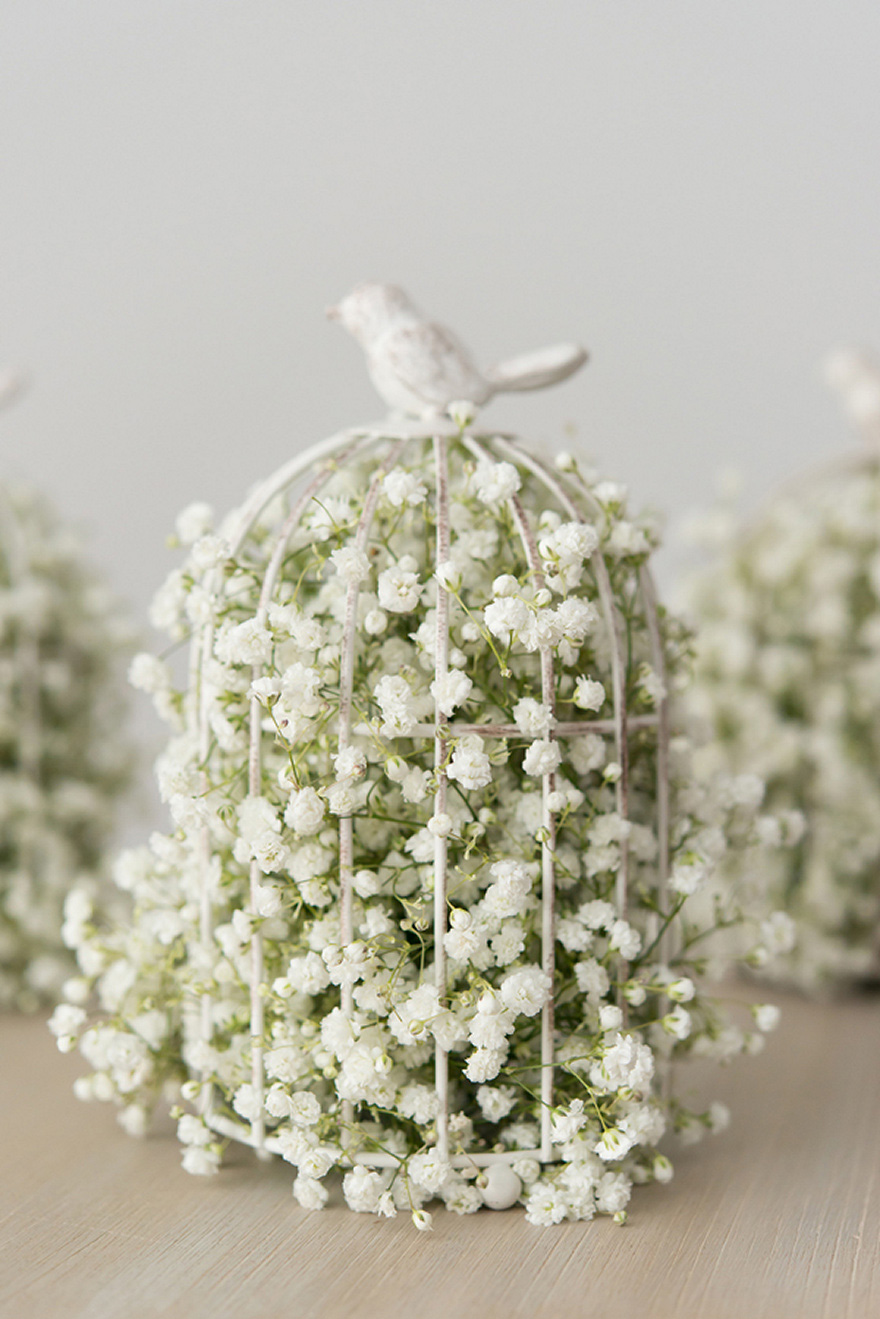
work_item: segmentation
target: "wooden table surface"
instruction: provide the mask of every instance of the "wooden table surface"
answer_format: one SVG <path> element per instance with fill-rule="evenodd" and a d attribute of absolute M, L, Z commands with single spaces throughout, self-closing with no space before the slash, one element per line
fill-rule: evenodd
<path fill-rule="evenodd" d="M 521 1210 L 459 1218 L 439 1210 L 433 1234 L 418 1234 L 404 1216 L 389 1222 L 350 1213 L 339 1202 L 321 1213 L 306 1213 L 291 1198 L 292 1169 L 278 1161 L 261 1166 L 247 1150 L 236 1150 L 220 1176 L 198 1180 L 181 1172 L 176 1139 L 163 1133 L 139 1142 L 121 1132 L 108 1105 L 79 1103 L 69 1089 L 81 1061 L 58 1054 L 42 1020 L 0 1017 L 0 1315 L 24 1319 L 136 1319 L 149 1316 L 327 1319 L 493 1319 L 583 1316 L 593 1319 L 859 1319 L 880 1317 L 880 1197 L 880 997 L 818 1005 L 783 998 L 784 1022 L 763 1055 L 711 1073 L 711 1095 L 729 1103 L 735 1117 L 729 1131 L 678 1154 L 672 1184 L 635 1189 L 629 1224 L 621 1229 L 606 1218 L 541 1230 L 526 1223 Z"/>

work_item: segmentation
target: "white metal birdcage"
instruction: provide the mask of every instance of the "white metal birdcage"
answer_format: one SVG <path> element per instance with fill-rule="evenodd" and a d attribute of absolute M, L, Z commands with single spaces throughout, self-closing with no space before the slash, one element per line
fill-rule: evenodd
<path fill-rule="evenodd" d="M 530 474 L 562 514 L 576 524 L 605 518 L 606 512 L 582 480 L 564 476 L 530 454 L 513 435 L 465 431 L 447 420 L 346 431 L 306 451 L 257 488 L 225 529 L 234 561 L 263 510 L 282 497 L 290 507 L 274 528 L 254 618 L 264 625 L 290 541 L 306 513 L 346 463 L 370 463 L 373 472 L 351 543 L 366 551 L 383 480 L 417 446 L 431 445 L 431 460 L 418 472 L 431 480 L 436 503 L 435 564 L 447 563 L 450 555 L 450 508 L 449 447 L 476 463 L 507 461 Z M 625 822 L 629 811 L 629 738 L 650 729 L 656 765 L 657 902 L 664 905 L 669 862 L 669 734 L 664 655 L 654 587 L 646 561 L 636 569 L 652 665 L 663 689 L 653 711 L 632 715 L 626 706 L 624 639 L 604 553 L 599 547 L 590 558 L 610 654 L 611 712 L 606 718 L 561 719 L 550 729 L 550 738 L 566 740 L 593 734 L 612 737 L 618 774 L 614 783 L 615 810 Z M 546 1163 L 554 1158 L 550 1124 L 554 1102 L 554 1002 L 552 994 L 542 1009 L 540 1060 L 541 1086 L 541 1138 L 536 1149 L 495 1152 L 468 1150 L 450 1157 L 447 1128 L 448 1052 L 435 1047 L 435 1084 L 438 1103 L 437 1146 L 441 1158 L 461 1166 L 534 1157 Z M 469 722 L 449 718 L 438 710 L 432 723 L 418 722 L 411 737 L 434 741 L 434 814 L 446 814 L 448 783 L 444 765 L 450 739 L 473 735 L 489 740 L 521 737 L 516 724 Z M 555 773 L 542 775 L 541 910 L 541 966 L 552 981 L 555 967 L 555 815 L 550 801 L 555 790 Z M 359 581 L 348 584 L 342 635 L 337 748 L 343 752 L 351 743 Z M 265 1092 L 263 1058 L 265 973 L 263 939 L 259 931 L 253 935 L 250 980 L 253 1089 L 260 1098 Z M 433 931 L 435 984 L 441 999 L 446 991 L 447 839 L 436 837 L 433 862 Z M 213 653 L 215 623 L 212 619 L 193 639 L 190 717 L 198 724 L 201 757 L 208 758 L 212 736 L 209 712 L 198 676 L 205 658 Z M 220 1133 L 262 1149 L 277 1149 L 261 1115 L 247 1126 L 218 1112 L 209 1076 L 203 1074 L 202 1109 L 208 1124 Z M 339 816 L 339 898 L 342 945 L 352 943 L 353 824 L 351 815 Z M 508 502 L 526 570 L 537 591 L 544 590 L 546 563 L 539 554 L 534 524 L 517 493 Z M 250 700 L 248 782 L 250 794 L 260 795 L 262 749 L 266 739 L 264 707 L 255 695 Z M 449 667 L 449 592 L 437 590 L 434 678 L 443 678 Z M 557 706 L 553 647 L 540 647 L 540 702 L 553 712 Z M 617 916 L 626 921 L 629 911 L 627 840 L 622 840 L 615 890 Z M 207 954 L 213 949 L 215 918 L 206 877 L 201 887 L 201 936 Z M 355 1151 L 351 1159 L 377 1167 L 396 1166 L 398 1158 L 378 1152 Z M 251 913 L 257 916 L 256 897 L 262 874 L 257 860 L 250 861 Z M 199 1027 L 203 1041 L 211 1041 L 211 998 L 204 997 Z M 351 985 L 340 991 L 340 1004 L 346 1015 L 353 1012 Z M 223 567 L 215 569 L 213 591 L 219 590 Z M 627 979 L 626 962 L 620 960 L 619 982 Z M 260 664 L 253 666 L 253 681 L 264 675 Z M 204 842 L 206 863 L 212 847 L 206 832 Z M 347 1100 L 346 1122 L 352 1122 L 352 1106 Z"/>
<path fill-rule="evenodd" d="M 374 381 L 388 404 L 420 413 L 338 433 L 287 463 L 215 530 L 208 506 L 190 505 L 177 522 L 188 556 L 155 597 L 153 621 L 190 650 L 182 692 L 164 661 L 140 655 L 131 670 L 173 729 L 157 775 L 174 827 L 118 859 L 116 880 L 135 900 L 130 921 L 83 931 L 78 946 L 102 1008 L 58 1041 L 80 1049 L 94 1070 L 77 1084 L 81 1097 L 113 1099 L 132 1133 L 170 1086 L 194 1111 L 177 1110 L 187 1171 L 216 1173 L 227 1139 L 280 1155 L 298 1167 L 293 1193 L 305 1208 L 323 1206 L 326 1174 L 337 1166 L 349 1207 L 389 1215 L 408 1207 L 425 1227 L 423 1205 L 437 1195 L 456 1213 L 523 1202 L 532 1223 L 623 1214 L 633 1183 L 672 1175 L 658 1142 L 669 1123 L 693 1136 L 721 1125 L 722 1109 L 695 1112 L 672 1091 L 672 1063 L 691 1054 L 725 1058 L 753 1047 L 755 1032 L 737 1027 L 698 983 L 717 929 L 743 922 L 738 896 L 714 889 L 711 872 L 722 850 L 755 844 L 757 798 L 694 779 L 684 727 L 671 736 L 670 694 L 683 682 L 690 636 L 657 602 L 648 562 L 657 539 L 653 520 L 629 515 L 625 487 L 598 478 L 567 454 L 549 466 L 515 436 L 482 427 L 473 406 L 453 401 L 562 380 L 585 360 L 582 350 L 562 344 L 480 374 L 449 332 L 422 319 L 399 289 L 366 284 L 334 311 L 364 346 Z"/>

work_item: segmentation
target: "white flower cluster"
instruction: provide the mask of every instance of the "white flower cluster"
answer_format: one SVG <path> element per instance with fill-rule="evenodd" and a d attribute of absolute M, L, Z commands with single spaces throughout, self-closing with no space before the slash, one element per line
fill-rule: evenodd
<path fill-rule="evenodd" d="M 720 794 L 693 779 L 685 736 L 676 731 L 671 779 L 673 883 L 658 892 L 657 704 L 679 681 L 689 639 L 674 618 L 662 619 L 664 660 L 654 653 L 641 574 L 654 537 L 650 525 L 626 521 L 625 492 L 607 485 L 594 493 L 573 466 L 560 480 L 570 506 L 523 464 L 475 457 L 465 437 L 449 442 L 449 527 L 438 564 L 438 495 L 430 441 L 411 440 L 398 468 L 381 470 L 388 449 L 335 470 L 279 550 L 287 503 L 276 498 L 236 541 L 234 518 L 216 534 L 196 516 L 190 558 L 159 595 L 171 635 L 196 628 L 194 687 L 173 697 L 148 660 L 140 664 L 174 729 L 159 774 L 175 827 L 120 859 L 116 881 L 135 897 L 136 919 L 101 931 L 83 929 L 78 950 L 84 974 L 95 983 L 103 1013 L 89 1019 L 71 1002 L 53 1024 L 65 1048 L 78 1035 L 93 1070 L 79 1091 L 119 1102 L 129 1129 L 173 1085 L 202 1112 L 209 1085 L 213 1118 L 181 1117 L 185 1168 L 201 1175 L 217 1171 L 223 1135 L 254 1124 L 297 1170 L 293 1193 L 304 1207 L 322 1207 L 329 1171 L 341 1166 L 343 1194 L 352 1210 L 390 1216 L 404 1211 L 429 1228 L 431 1199 L 468 1214 L 496 1194 L 466 1154 L 505 1149 L 531 1223 L 623 1214 L 633 1183 L 672 1175 L 655 1146 L 667 1125 L 709 1130 L 713 1119 L 664 1094 L 658 1080 L 668 1060 L 752 1050 L 761 1023 L 734 1026 L 697 985 L 715 925 L 740 919 L 735 902 L 699 905 L 725 848 L 755 842 L 756 793 Z M 553 1162 L 541 1165 L 541 1030 L 554 1002 Z M 438 981 L 433 909 L 438 856 L 446 866 L 445 978 Z M 551 861 L 556 880 L 553 975 L 542 946 L 544 873 Z M 440 1156 L 435 1053 L 448 1057 L 448 1158 Z M 624 757 L 613 735 L 615 690 L 639 716 Z M 606 611 L 611 602 L 627 639 L 617 683 Z M 618 881 L 625 861 L 630 875 L 626 915 L 618 907 Z M 262 1046 L 262 1086 L 254 1078 L 253 1030 Z M 350 1166 L 353 1149 L 383 1166 Z M 349 879 L 351 933 L 341 885 Z"/>
<path fill-rule="evenodd" d="M 865 453 L 860 462 L 840 463 L 793 494 L 773 500 L 747 527 L 730 510 L 718 510 L 714 561 L 691 583 L 691 606 L 698 620 L 696 710 L 714 736 L 711 762 L 742 778 L 756 773 L 766 786 L 760 827 L 768 840 L 792 843 L 755 874 L 771 903 L 785 907 L 797 925 L 797 943 L 772 973 L 807 989 L 876 974 L 880 963 L 880 535 L 880 471 L 874 454 Z M 726 867 L 737 883 L 747 879 L 734 860 Z"/>
<path fill-rule="evenodd" d="M 0 487 L 0 864 L 0 1007 L 34 1008 L 43 1001 L 57 998 L 63 982 L 76 968 L 68 947 L 89 928 L 93 904 L 109 883 L 101 878 L 118 796 L 129 783 L 131 751 L 120 732 L 123 698 L 121 663 L 132 642 L 131 633 L 110 593 L 85 563 L 78 539 L 63 525 L 47 502 L 27 487 L 7 483 Z M 64 902 L 75 885 L 77 896 L 64 916 Z"/>

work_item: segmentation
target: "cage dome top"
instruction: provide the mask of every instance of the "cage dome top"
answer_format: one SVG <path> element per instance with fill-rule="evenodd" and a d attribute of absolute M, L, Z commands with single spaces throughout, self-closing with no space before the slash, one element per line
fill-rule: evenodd
<path fill-rule="evenodd" d="M 325 1175 L 339 1165 L 349 1206 L 389 1214 L 405 1207 L 422 1227 L 433 1195 L 460 1213 L 521 1198 L 536 1224 L 624 1211 L 633 1181 L 670 1175 L 656 1144 L 669 1120 L 692 1135 L 721 1123 L 720 1108 L 691 1113 L 662 1081 L 668 1059 L 696 1052 L 723 1057 L 756 1047 L 757 1030 L 735 1024 L 696 986 L 715 924 L 740 920 L 736 899 L 706 902 L 713 866 L 726 847 L 754 844 L 761 786 L 746 775 L 720 792 L 692 778 L 686 737 L 671 725 L 670 691 L 682 681 L 688 633 L 658 608 L 647 562 L 657 537 L 652 521 L 628 516 L 624 487 L 598 479 L 565 454 L 549 467 L 513 436 L 480 428 L 470 405 L 440 415 L 393 419 L 333 436 L 283 466 L 215 530 L 205 505 L 190 506 L 177 523 L 189 556 L 158 593 L 153 621 L 190 647 L 188 679 L 178 692 L 164 663 L 142 655 L 133 671 L 175 730 L 157 769 L 176 826 L 120 859 L 116 879 L 136 897 L 134 920 L 81 939 L 105 1015 L 61 1035 L 64 1048 L 78 1042 L 93 1069 L 79 1093 L 116 1099 L 134 1131 L 164 1084 L 177 1082 L 196 1110 L 179 1119 L 187 1169 L 214 1172 L 227 1138 L 283 1155 L 297 1166 L 296 1197 L 311 1208 L 326 1200 Z M 784 917 L 755 934 L 758 957 L 785 936 Z"/>

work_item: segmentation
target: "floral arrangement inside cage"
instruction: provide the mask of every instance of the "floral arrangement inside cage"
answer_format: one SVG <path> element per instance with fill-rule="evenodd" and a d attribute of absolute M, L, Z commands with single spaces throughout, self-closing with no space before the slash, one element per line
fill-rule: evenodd
<path fill-rule="evenodd" d="M 713 562 L 692 584 L 692 602 L 698 625 L 696 703 L 715 735 L 708 749 L 714 763 L 736 771 L 750 767 L 766 781 L 768 806 L 779 816 L 791 847 L 778 852 L 754 877 L 772 899 L 796 917 L 799 938 L 790 955 L 774 965 L 774 974 L 810 989 L 878 974 L 880 945 L 880 368 L 868 356 L 842 351 L 828 362 L 829 381 L 842 393 L 851 417 L 868 443 L 801 475 L 748 521 L 724 512 L 709 524 L 717 546 Z M 746 879 L 735 857 L 730 865 L 737 883 Z"/>
<path fill-rule="evenodd" d="M 154 619 L 189 648 L 188 680 L 178 692 L 165 663 L 145 654 L 134 664 L 135 683 L 153 694 L 174 732 L 157 770 L 174 828 L 120 858 L 115 878 L 135 898 L 136 920 L 119 927 L 83 929 L 82 944 L 103 1010 L 61 1038 L 79 1047 L 94 1071 L 76 1086 L 81 1097 L 113 1098 L 129 1131 L 141 1130 L 159 1095 L 182 1096 L 192 1110 L 177 1114 L 189 1172 L 215 1173 L 230 1139 L 287 1159 L 298 1168 L 293 1191 L 302 1206 L 321 1208 L 335 1166 L 349 1207 L 390 1216 L 403 1209 L 426 1228 L 432 1198 L 459 1213 L 522 1202 L 537 1225 L 607 1213 L 623 1220 L 633 1182 L 669 1179 L 673 1167 L 656 1146 L 668 1125 L 691 1139 L 725 1121 L 722 1105 L 691 1111 L 672 1086 L 672 1061 L 756 1051 L 777 1013 L 765 1004 L 737 1023 L 699 987 L 716 930 L 744 919 L 736 897 L 713 891 L 712 868 L 727 848 L 757 846 L 761 792 L 753 777 L 698 783 L 670 700 L 685 676 L 690 635 L 657 606 L 648 564 L 657 536 L 652 521 L 629 517 L 623 486 L 598 479 L 567 455 L 548 467 L 516 438 L 480 428 L 473 408 L 453 405 L 447 414 L 346 430 L 286 464 L 215 531 L 206 506 L 187 508 L 177 528 L 190 553 L 157 595 Z M 750 931 L 744 949 L 758 959 L 789 940 L 788 918 L 772 915 Z"/>
<path fill-rule="evenodd" d="M 132 645 L 132 633 L 110 593 L 84 558 L 80 542 L 43 497 L 25 484 L 0 482 L 0 864 L 0 1006 L 30 1009 L 59 996 L 62 983 L 78 969 L 65 942 L 77 939 L 81 921 L 91 917 L 96 895 L 110 888 L 104 865 L 120 796 L 130 780 L 131 748 L 120 733 L 125 697 L 120 664 Z M 74 998 L 84 983 L 78 980 L 67 987 Z M 73 1019 L 82 1009 L 70 1006 Z"/>

